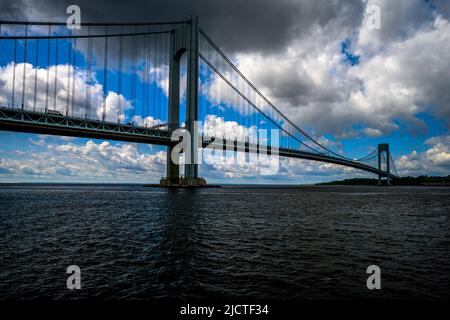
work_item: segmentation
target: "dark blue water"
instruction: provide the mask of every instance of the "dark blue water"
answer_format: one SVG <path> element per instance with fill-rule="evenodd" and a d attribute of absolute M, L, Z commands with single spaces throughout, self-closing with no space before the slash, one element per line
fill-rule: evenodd
<path fill-rule="evenodd" d="M 450 204 L 450 188 L 394 187 L 364 187 L 236 188 L 189 190 L 168 190 L 135 186 L 20 186 L 0 188 L 0 299 L 86 299 L 217 298 L 292 299 L 355 298 L 448 299 L 450 295 L 450 231 L 449 226 Z M 369 291 L 366 287 L 366 268 L 373 263 L 381 267 L 382 291 Z M 66 287 L 66 268 L 73 264 L 81 267 L 82 289 L 70 291 Z"/>

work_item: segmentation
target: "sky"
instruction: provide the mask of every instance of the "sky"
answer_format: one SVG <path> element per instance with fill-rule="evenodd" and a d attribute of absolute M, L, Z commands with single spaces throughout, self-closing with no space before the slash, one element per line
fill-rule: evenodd
<path fill-rule="evenodd" d="M 341 1 L 316 0 L 312 1 L 295 0 L 143 1 L 77 1 L 25 0 L 9 1 L 1 0 L 0 20 L 43 21 L 65 21 L 67 5 L 76 4 L 81 8 L 81 21 L 116 22 L 172 21 L 182 19 L 191 14 L 198 14 L 201 27 L 236 64 L 245 76 L 294 123 L 336 150 L 352 158 L 366 155 L 379 143 L 389 143 L 400 175 L 450 175 L 450 2 L 445 0 L 363 0 Z M 0 182 L 157 182 L 165 173 L 166 151 L 164 147 L 111 141 L 26 134 L 0 131 Z M 200 174 L 212 183 L 312 183 L 354 177 L 375 177 L 365 172 L 320 162 L 282 158 L 278 170 L 270 175 L 262 175 L 260 166 L 252 164 L 209 163 L 200 166 Z M 107 117 L 119 115 L 118 104 L 125 120 L 128 110 L 139 108 L 126 93 L 119 94 L 111 87 L 106 97 Z M 3 50 L 0 59 L 0 103 L 5 104 L 11 70 L 7 54 Z M 368 28 L 369 9 L 375 5 L 380 9 L 380 29 Z M 162 104 L 166 100 L 167 84 L 155 81 L 152 85 Z M 91 87 L 96 100 L 103 96 L 101 75 Z M 163 117 L 146 118 L 144 114 L 135 122 L 157 124 Z M 47 65 L 26 66 L 45 78 Z M 66 68 L 59 68 L 59 77 L 68 76 L 73 70 L 67 63 Z M 241 131 L 243 123 L 221 123 Z M 77 82 L 84 85 L 84 73 L 78 73 Z M 79 62 L 84 57 L 80 51 Z"/>

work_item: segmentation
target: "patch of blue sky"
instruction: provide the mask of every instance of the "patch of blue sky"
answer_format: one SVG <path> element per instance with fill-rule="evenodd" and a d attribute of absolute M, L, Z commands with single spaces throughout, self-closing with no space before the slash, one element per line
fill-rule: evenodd
<path fill-rule="evenodd" d="M 351 41 L 348 37 L 341 42 L 341 53 L 343 56 L 343 60 L 347 63 L 352 66 L 359 64 L 360 60 L 360 56 L 356 55 L 351 52 Z"/>

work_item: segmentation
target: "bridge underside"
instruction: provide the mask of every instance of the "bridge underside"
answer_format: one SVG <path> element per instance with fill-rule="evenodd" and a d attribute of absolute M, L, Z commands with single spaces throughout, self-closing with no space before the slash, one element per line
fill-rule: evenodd
<path fill-rule="evenodd" d="M 162 145 L 166 146 L 170 144 L 170 132 L 166 130 L 152 128 L 140 127 L 120 123 L 104 122 L 97 120 L 69 117 L 14 109 L 0 108 L 0 130 L 54 135 L 112 140 L 151 144 Z"/>
<path fill-rule="evenodd" d="M 93 120 L 27 111 L 19 109 L 0 108 L 0 130 L 43 134 L 63 136 L 67 136 L 120 141 L 151 144 L 166 146 L 172 146 L 178 142 L 171 141 L 171 131 L 162 129 L 142 127 L 118 123 L 106 122 L 99 120 Z M 308 152 L 283 148 L 271 149 L 270 147 L 251 144 L 247 143 L 241 145 L 234 141 L 228 146 L 226 141 L 215 142 L 210 139 L 206 139 L 202 143 L 202 147 L 213 147 L 217 149 L 230 150 L 252 153 L 263 153 L 279 155 L 281 157 L 287 157 L 331 163 L 354 168 L 365 171 L 384 177 L 388 176 L 387 172 L 378 169 L 358 162 L 329 156 L 322 154 L 316 154 Z M 391 174 L 390 178 L 396 178 L 396 176 Z"/>

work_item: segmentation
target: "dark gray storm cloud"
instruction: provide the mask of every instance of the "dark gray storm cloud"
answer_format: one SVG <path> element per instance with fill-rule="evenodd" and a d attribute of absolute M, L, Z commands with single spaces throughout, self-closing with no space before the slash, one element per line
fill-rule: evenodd
<path fill-rule="evenodd" d="M 360 0 L 341 1 L 333 0 L 316 0 L 312 1 L 294 0 L 226 0 L 221 1 L 213 0 L 153 0 L 149 1 L 137 0 L 118 1 L 102 0 L 18 0 L 14 1 L 0 0 L 1 6 L 0 19 L 19 19 L 60 21 L 65 19 L 67 5 L 76 4 L 81 8 L 83 21 L 116 22 L 155 21 L 167 21 L 183 19 L 191 14 L 199 15 L 202 28 L 222 46 L 228 52 L 243 52 L 250 51 L 273 52 L 284 48 L 292 38 L 304 36 L 315 26 L 323 26 L 333 20 L 344 20 L 340 22 L 353 26 L 359 24 L 363 6 Z"/>

